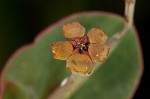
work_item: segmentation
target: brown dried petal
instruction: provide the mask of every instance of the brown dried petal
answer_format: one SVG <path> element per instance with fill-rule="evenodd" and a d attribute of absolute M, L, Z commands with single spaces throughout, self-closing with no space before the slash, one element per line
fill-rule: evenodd
<path fill-rule="evenodd" d="M 71 70 L 77 72 L 83 73 L 86 74 L 90 74 L 91 73 L 93 68 L 93 64 L 91 59 L 88 55 L 84 54 L 77 53 L 72 55 L 68 58 L 67 62 L 66 67 Z"/>
<path fill-rule="evenodd" d="M 53 55 L 54 58 L 57 59 L 61 60 L 65 60 L 71 55 L 73 51 L 73 47 L 71 43 L 68 41 L 60 41 L 55 43 L 54 43 L 50 45 Z"/>
<path fill-rule="evenodd" d="M 89 39 L 90 44 L 91 43 L 95 43 L 104 44 L 108 38 L 106 34 L 99 28 L 92 28 L 88 33 L 87 35 Z"/>
<path fill-rule="evenodd" d="M 78 22 L 73 22 L 71 23 L 70 23 L 63 25 L 63 35 L 67 38 L 71 39 L 82 38 L 84 36 L 85 32 L 85 28 Z"/>
<path fill-rule="evenodd" d="M 105 61 L 110 49 L 107 45 L 93 44 L 92 43 L 89 47 L 88 51 L 91 58 L 93 62 L 101 62 Z"/>

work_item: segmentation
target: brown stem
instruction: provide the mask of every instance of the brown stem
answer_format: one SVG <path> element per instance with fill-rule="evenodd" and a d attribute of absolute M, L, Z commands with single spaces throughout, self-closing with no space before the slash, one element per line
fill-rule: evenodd
<path fill-rule="evenodd" d="M 133 22 L 134 11 L 135 5 L 136 0 L 125 0 L 125 16 L 129 26 L 131 26 Z"/>
<path fill-rule="evenodd" d="M 116 43 L 118 40 L 119 39 L 130 29 L 133 23 L 133 19 L 134 13 L 135 4 L 136 0 L 125 0 L 125 12 L 124 10 L 126 22 L 123 29 L 119 32 L 117 33 L 112 37 L 110 39 L 107 43 L 110 47 L 114 46 L 118 43 Z"/>
<path fill-rule="evenodd" d="M 64 84 L 55 90 L 47 99 L 68 99 L 72 94 L 74 92 L 79 88 L 82 84 L 83 83 L 86 81 L 87 77 L 88 76 L 81 76 L 75 73 L 72 73 L 71 75 L 65 84 Z"/>

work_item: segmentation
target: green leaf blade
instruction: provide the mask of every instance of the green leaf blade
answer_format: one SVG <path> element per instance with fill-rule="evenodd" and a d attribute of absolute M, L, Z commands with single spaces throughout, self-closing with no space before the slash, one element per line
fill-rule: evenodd
<path fill-rule="evenodd" d="M 41 34 L 37 36 L 33 44 L 30 44 L 29 46 L 21 48 L 9 61 L 9 63 L 5 66 L 8 69 L 2 73 L 4 74 L 1 77 L 1 87 L 5 82 L 10 81 L 20 85 L 24 88 L 24 93 L 25 91 L 27 95 L 31 93 L 25 88 L 29 88 L 35 94 L 34 98 L 40 99 L 44 99 L 57 88 L 62 80 L 66 77 L 70 75 L 70 73 L 65 67 L 65 61 L 54 60 L 52 57 L 49 46 L 51 43 L 63 40 L 68 40 L 62 36 L 62 25 L 69 22 L 78 21 L 86 28 L 86 33 L 90 29 L 94 27 L 100 27 L 108 34 L 109 38 L 115 33 L 119 31 L 123 28 L 124 20 L 116 15 L 108 13 L 100 12 L 91 12 L 88 13 L 75 14 L 66 18 L 42 32 Z M 135 89 L 138 82 L 139 82 L 142 72 L 141 66 L 142 62 L 140 59 L 140 54 L 138 42 L 136 38 L 134 29 L 132 29 L 121 41 L 116 49 L 103 65 L 97 70 L 77 92 L 72 97 L 72 99 L 81 99 L 85 98 L 90 99 L 94 96 L 94 99 L 124 99 L 129 98 Z M 28 98 L 29 99 L 33 99 L 33 96 Z M 7 97 L 3 99 L 8 99 Z"/>

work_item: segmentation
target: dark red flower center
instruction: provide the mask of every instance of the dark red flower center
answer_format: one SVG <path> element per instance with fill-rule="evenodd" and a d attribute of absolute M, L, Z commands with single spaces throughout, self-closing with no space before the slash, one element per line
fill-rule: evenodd
<path fill-rule="evenodd" d="M 76 53 L 88 53 L 88 51 L 89 41 L 87 36 L 84 36 L 82 39 L 78 40 L 74 40 L 70 41 L 73 46 L 74 49 L 73 54 Z"/>

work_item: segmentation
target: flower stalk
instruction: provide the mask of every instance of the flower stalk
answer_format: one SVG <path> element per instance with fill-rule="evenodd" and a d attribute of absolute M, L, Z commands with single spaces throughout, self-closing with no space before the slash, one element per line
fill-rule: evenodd
<path fill-rule="evenodd" d="M 47 99 L 68 99 L 70 96 L 71 98 L 71 96 L 74 92 L 78 90 L 78 87 L 79 89 L 81 85 L 85 82 L 88 77 L 89 76 L 81 76 L 75 73 L 72 73 L 68 80 L 67 81 L 63 86 L 61 86 L 54 91 Z"/>
<path fill-rule="evenodd" d="M 107 46 L 108 44 L 111 48 L 112 47 L 116 46 L 119 39 L 123 37 L 126 32 L 130 29 L 133 23 L 133 21 L 135 6 L 136 0 L 125 0 L 125 9 L 124 13 L 126 21 L 125 25 L 124 23 L 124 28 L 120 31 L 113 35 L 107 43 Z"/>

